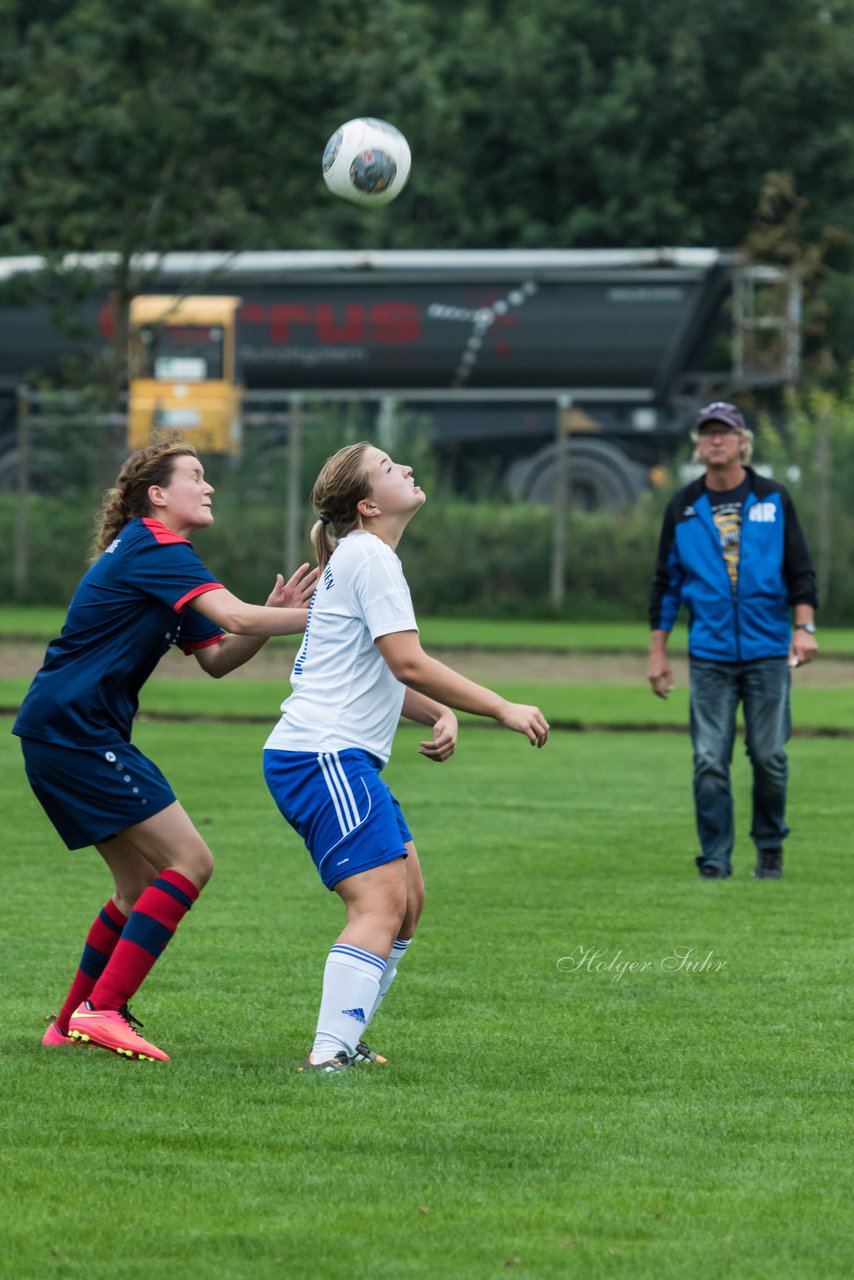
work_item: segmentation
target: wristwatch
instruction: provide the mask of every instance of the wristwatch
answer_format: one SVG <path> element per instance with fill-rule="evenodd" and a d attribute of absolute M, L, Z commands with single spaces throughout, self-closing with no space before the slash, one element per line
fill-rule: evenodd
<path fill-rule="evenodd" d="M 794 629 L 797 630 L 803 630 L 812 635 L 816 635 L 816 627 L 814 623 L 810 622 L 805 622 L 801 623 L 796 623 Z"/>

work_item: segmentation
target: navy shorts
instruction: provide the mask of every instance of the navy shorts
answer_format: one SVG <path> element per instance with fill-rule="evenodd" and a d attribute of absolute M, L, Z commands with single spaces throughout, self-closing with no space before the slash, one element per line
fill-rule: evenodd
<path fill-rule="evenodd" d="M 355 749 L 324 753 L 291 752 L 268 749 L 264 751 L 264 777 L 281 813 L 304 840 L 324 884 L 330 889 L 347 877 L 408 855 L 404 845 L 413 839 L 397 801 L 380 775 L 381 761 L 366 751 Z"/>
<path fill-rule="evenodd" d="M 128 827 L 151 817 L 176 801 L 174 793 L 160 770 L 131 744 L 118 739 L 114 744 L 73 748 L 22 737 L 21 742 L 27 774 L 32 789 L 66 846 L 73 850 L 100 843 Z"/>

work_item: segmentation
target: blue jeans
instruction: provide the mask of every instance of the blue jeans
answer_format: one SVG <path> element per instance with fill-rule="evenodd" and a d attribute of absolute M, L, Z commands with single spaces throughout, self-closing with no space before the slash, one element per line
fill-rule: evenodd
<path fill-rule="evenodd" d="M 747 753 L 753 768 L 753 814 L 751 836 L 758 851 L 780 847 L 789 831 L 785 821 L 788 774 L 788 764 L 784 748 L 791 731 L 790 700 L 790 673 L 786 658 L 771 658 L 741 663 L 722 663 L 690 658 L 691 707 L 690 722 L 694 756 L 694 797 L 701 856 L 696 859 L 698 866 L 711 865 L 730 875 L 734 833 L 733 807 L 730 778 L 738 702 L 743 702 Z"/>

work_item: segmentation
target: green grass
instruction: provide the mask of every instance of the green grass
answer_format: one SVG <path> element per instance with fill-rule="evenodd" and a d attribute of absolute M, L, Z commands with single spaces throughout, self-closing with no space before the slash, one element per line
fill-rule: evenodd
<path fill-rule="evenodd" d="M 93 853 L 66 854 L 27 790 L 13 738 L 0 734 L 3 871 L 0 1205 L 5 1239 L 0 1272 L 16 1280 L 147 1280 L 294 1277 L 396 1280 L 580 1277 L 830 1280 L 850 1274 L 851 1137 L 844 1118 L 848 999 L 845 970 L 851 890 L 854 742 L 813 739 L 794 742 L 786 875 L 780 883 L 750 879 L 747 763 L 739 752 L 734 771 L 739 839 L 733 880 L 704 884 L 694 874 L 688 742 L 674 735 L 556 734 L 542 753 L 506 733 L 465 731 L 456 760 L 437 768 L 416 756 L 417 730 L 403 730 L 387 773 L 415 832 L 428 883 L 428 912 L 370 1037 L 392 1062 L 345 1078 L 301 1078 L 293 1070 L 311 1038 L 325 951 L 340 927 L 340 903 L 320 887 L 305 851 L 279 820 L 260 776 L 261 726 L 140 723 L 136 741 L 161 764 L 216 854 L 218 873 L 135 1002 L 147 1033 L 174 1055 L 168 1067 L 128 1064 L 96 1050 L 41 1051 L 39 1016 L 56 1007 L 109 881 Z M 666 971 L 676 947 L 713 957 L 702 972 Z"/>
<path fill-rule="evenodd" d="M 688 690 L 683 685 L 666 700 L 655 699 L 646 685 L 552 684 L 530 680 L 523 682 L 495 682 L 494 687 L 510 700 L 540 705 L 550 722 L 574 728 L 589 725 L 687 728 L 688 719 Z M 213 692 L 208 681 L 152 680 L 145 689 L 141 709 L 155 714 L 241 717 L 255 717 L 266 723 L 277 717 L 281 702 L 289 690 L 288 683 L 222 681 Z M 797 730 L 819 730 L 854 731 L 854 668 L 850 685 L 827 687 L 794 687 L 792 695 L 793 717 Z M 5 684 L 0 680 L 0 699 Z M 477 724 L 487 726 L 482 719 Z"/>
<path fill-rule="evenodd" d="M 563 651 L 598 651 L 631 652 L 644 651 L 648 642 L 648 630 L 644 619 L 625 623 L 601 623 L 560 621 L 486 620 L 441 617 L 419 619 L 422 640 L 426 647 L 506 649 L 510 650 L 524 648 Z M 65 618 L 65 609 L 44 607 L 5 605 L 0 610 L 0 636 L 22 636 L 46 641 L 59 633 Z M 854 628 L 821 628 L 820 637 L 823 653 L 854 656 Z M 686 652 L 688 632 L 680 625 L 675 631 L 670 645 L 674 653 Z"/>
<path fill-rule="evenodd" d="M 653 697 L 645 685 L 572 684 L 556 685 L 530 680 L 523 683 L 495 681 L 490 684 L 510 700 L 539 704 L 552 725 L 568 728 L 599 726 L 688 730 L 688 688 L 681 686 L 665 701 Z M 153 717 L 190 717 L 257 721 L 264 726 L 272 723 L 287 692 L 289 667 L 283 667 L 283 682 L 255 681 L 222 681 L 214 687 L 208 680 L 182 680 L 154 677 L 144 689 L 141 701 L 141 714 Z M 828 687 L 794 687 L 792 694 L 793 719 L 796 732 L 854 733 L 854 667 L 851 684 Z M 30 682 L 24 678 L 0 678 L 0 709 L 9 712 L 18 706 Z"/>
<path fill-rule="evenodd" d="M 520 647 L 561 650 L 598 649 L 621 651 L 643 649 L 649 635 L 643 619 L 633 623 L 583 623 L 552 621 L 486 620 L 455 618 L 419 619 L 424 644 L 445 647 L 482 647 L 498 649 L 516 649 Z M 66 611 L 60 608 L 6 605 L 0 611 L 0 636 L 23 636 L 47 641 L 58 633 L 64 621 Z M 684 638 L 679 630 L 674 637 L 674 650 L 684 647 Z M 854 653 L 854 631 L 852 631 L 850 652 Z"/>
<path fill-rule="evenodd" d="M 0 607 L 0 636 L 18 636 L 42 640 L 48 640 L 59 633 L 64 621 L 66 610 L 58 607 L 42 606 L 24 606 L 6 603 Z"/>
<path fill-rule="evenodd" d="M 636 622 L 616 623 L 509 620 L 482 620 L 458 618 L 430 618 L 418 621 L 425 646 L 462 647 L 481 647 L 489 649 L 522 649 L 527 648 L 565 651 L 645 652 L 649 641 L 649 629 L 645 618 Z M 822 653 L 854 657 L 854 628 L 821 628 L 819 634 Z M 687 627 L 680 624 L 674 630 L 669 646 L 673 653 L 687 653 Z"/>

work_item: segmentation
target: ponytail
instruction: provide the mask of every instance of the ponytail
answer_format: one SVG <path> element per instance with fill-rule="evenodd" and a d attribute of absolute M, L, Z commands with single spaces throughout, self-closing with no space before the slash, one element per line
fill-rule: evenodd
<path fill-rule="evenodd" d="M 331 522 L 328 516 L 320 516 L 312 527 L 310 533 L 310 538 L 314 552 L 319 572 L 322 573 L 332 554 L 334 547 L 330 541 L 329 532 Z"/>

